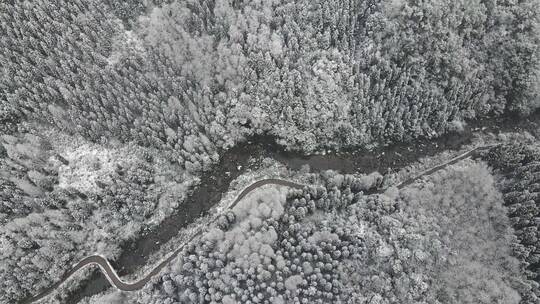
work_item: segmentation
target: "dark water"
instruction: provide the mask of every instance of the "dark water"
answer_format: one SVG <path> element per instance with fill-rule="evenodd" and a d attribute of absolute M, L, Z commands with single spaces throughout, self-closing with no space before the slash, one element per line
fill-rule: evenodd
<path fill-rule="evenodd" d="M 258 136 L 245 143 L 240 144 L 222 154 L 220 162 L 202 176 L 200 184 L 188 197 L 178 212 L 163 221 L 158 227 L 123 247 L 123 252 L 119 258 L 111 263 L 117 270 L 120 276 L 132 273 L 147 263 L 148 257 L 173 237 L 183 228 L 205 213 L 221 200 L 222 193 L 227 191 L 230 183 L 248 168 L 257 169 L 259 162 L 249 160 L 271 157 L 296 170 L 308 164 L 312 172 L 331 169 L 347 173 L 378 171 L 384 173 L 390 170 L 398 170 L 416 161 L 421 157 L 431 156 L 446 150 L 457 150 L 471 141 L 476 129 L 483 127 L 485 132 L 519 131 L 526 130 L 539 137 L 540 110 L 527 119 L 508 115 L 501 118 L 487 118 L 470 123 L 464 132 L 448 134 L 440 138 L 431 140 L 424 139 L 416 140 L 412 143 L 401 143 L 368 151 L 364 149 L 349 149 L 342 152 L 308 156 L 293 152 L 284 151 L 271 136 Z M 98 294 L 111 286 L 101 273 L 96 270 L 90 277 L 81 283 L 81 287 L 68 295 L 66 303 L 76 303 L 85 297 Z"/>

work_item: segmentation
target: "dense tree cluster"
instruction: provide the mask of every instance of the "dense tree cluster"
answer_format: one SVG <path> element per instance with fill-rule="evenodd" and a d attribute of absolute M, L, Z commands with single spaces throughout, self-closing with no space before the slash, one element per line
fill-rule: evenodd
<path fill-rule="evenodd" d="M 293 191 L 285 194 L 272 189 L 263 191 L 238 205 L 234 212 L 227 213 L 218 222 L 218 227 L 207 233 L 201 241 L 190 245 L 182 254 L 182 258 L 173 266 L 174 272 L 161 277 L 155 288 L 160 288 L 158 293 L 141 293 L 140 303 L 158 303 L 179 301 L 183 303 L 283 303 L 293 302 L 304 303 L 341 302 L 344 298 L 342 278 L 339 271 L 343 259 L 357 255 L 362 245 L 359 238 L 353 235 L 349 231 L 331 223 L 306 223 L 306 219 L 314 215 L 319 210 L 332 210 L 351 203 L 359 197 L 351 192 L 350 184 L 356 182 L 353 177 L 341 177 L 343 185 L 335 185 L 330 191 L 323 188 L 316 188 Z"/>
<path fill-rule="evenodd" d="M 537 303 L 538 299 L 533 290 L 536 284 L 527 280 L 520 268 L 518 260 L 512 256 L 512 247 L 515 239 L 501 194 L 498 190 L 494 178 L 486 164 L 465 161 L 444 172 L 439 172 L 430 177 L 425 184 L 402 190 L 400 205 L 404 212 L 398 217 L 405 226 L 412 226 L 411 230 L 417 232 L 411 237 L 399 238 L 400 233 L 392 238 L 413 247 L 402 252 L 404 257 L 410 257 L 400 266 L 417 274 L 417 263 L 428 269 L 431 296 L 441 303 Z M 410 282 L 415 282 L 413 276 Z"/>
<path fill-rule="evenodd" d="M 285 1 L 57 0 L 44 1 L 12 0 L 0 2 L 0 93 L 0 288 L 0 301 L 11 302 L 47 285 L 85 253 L 118 249 L 118 245 L 144 227 L 152 216 L 173 208 L 185 173 L 170 160 L 190 173 L 198 173 L 218 161 L 220 149 L 231 147 L 249 136 L 270 133 L 288 148 L 310 151 L 327 147 L 338 148 L 442 134 L 453 121 L 510 111 L 528 113 L 538 108 L 538 21 L 540 9 L 537 0 L 510 1 L 314 0 Z M 360 193 L 381 182 L 378 175 L 359 178 L 324 173 L 325 187 L 290 193 L 284 200 L 257 202 L 252 215 L 239 210 L 220 220 L 220 225 L 201 242 L 192 245 L 174 271 L 144 297 L 159 302 L 163 294 L 182 301 L 221 302 L 337 302 L 357 298 L 359 294 L 344 281 L 344 261 L 373 254 L 369 246 L 382 243 L 383 234 L 368 239 L 338 220 L 324 220 L 345 212 L 367 215 L 355 220 L 373 224 L 401 210 L 383 198 L 364 197 Z M 510 206 L 521 242 L 517 248 L 530 270 L 538 266 L 535 192 L 538 188 L 537 171 L 534 165 L 521 173 L 526 180 L 505 189 Z M 102 145 L 78 158 L 59 155 L 51 143 L 37 135 L 45 123 L 60 132 L 73 133 Z M 117 158 L 100 150 L 114 141 L 139 146 Z M 395 299 L 382 292 L 389 280 L 383 274 L 374 279 L 379 299 Z M 413 298 L 423 293 L 423 280 L 411 276 L 407 280 L 416 282 Z M 154 156 L 166 158 L 169 163 L 157 164 L 147 151 L 160 151 Z M 162 172 L 172 167 L 182 174 L 164 176 Z M 507 160 L 525 166 L 525 158 Z M 353 202 L 362 212 L 346 209 Z M 231 244 L 231 237 L 241 245 Z"/>
<path fill-rule="evenodd" d="M 540 165 L 540 148 L 536 146 L 531 146 L 519 144 L 509 144 L 495 148 L 485 156 L 492 165 L 504 179 L 500 183 L 500 188 L 504 195 L 504 201 L 508 209 L 508 213 L 517 236 L 519 243 L 514 244 L 514 253 L 521 260 L 523 270 L 531 281 L 539 282 L 540 276 Z M 540 290 L 537 283 L 536 292 L 540 298 Z"/>
<path fill-rule="evenodd" d="M 0 83 L 1 104 L 9 112 L 40 120 L 66 130 L 77 132 L 94 141 L 117 139 L 137 142 L 142 145 L 160 148 L 165 152 L 172 151 L 175 160 L 193 170 L 200 170 L 217 158 L 214 145 L 199 129 L 202 121 L 195 122 L 186 103 L 180 102 L 182 89 L 173 82 L 161 81 L 168 75 L 159 71 L 159 67 L 145 67 L 151 63 L 137 53 L 138 45 L 105 5 L 99 1 L 69 1 L 57 0 L 44 3 L 31 1 L 2 2 L 0 7 L 1 31 L 7 33 L 0 41 L 1 46 L 5 51 L 0 58 L 4 73 Z M 121 57 L 117 52 L 129 52 Z"/>
<path fill-rule="evenodd" d="M 537 1 L 476 1 L 472 2 L 438 1 L 305 0 L 299 1 L 113 1 L 105 0 L 77 1 L 55 0 L 44 3 L 33 1 L 3 1 L 0 7 L 1 31 L 7 33 L 0 41 L 2 72 L 0 82 L 1 117 L 30 117 L 79 133 L 95 140 L 117 138 L 159 148 L 192 170 L 199 170 L 217 157 L 216 149 L 234 144 L 249 134 L 270 132 L 289 147 L 309 151 L 326 146 L 338 147 L 435 135 L 448 130 L 448 122 L 510 110 L 526 113 L 537 107 L 538 36 L 536 32 L 539 10 Z"/>
<path fill-rule="evenodd" d="M 86 151 L 91 157 L 76 159 L 68 155 L 60 156 L 47 138 L 29 134 L 22 136 L 4 135 L 0 141 L 0 288 L 0 303 L 10 303 L 36 292 L 56 281 L 78 260 L 96 251 L 111 255 L 118 253 L 123 242 L 137 235 L 140 230 L 159 220 L 159 214 L 166 215 L 171 206 L 167 206 L 162 196 L 168 195 L 170 200 L 177 204 L 185 192 L 179 194 L 167 187 L 175 182 L 173 177 L 164 178 L 157 170 L 167 171 L 154 163 L 158 160 L 144 159 L 144 153 L 136 149 L 131 149 L 129 154 L 110 155 L 106 153 L 98 154 L 84 145 L 79 147 Z M 82 180 L 74 178 L 84 173 Z M 165 179 L 165 184 L 157 179 Z M 82 182 L 91 183 L 87 187 Z M 78 155 L 85 151 L 77 151 Z M 175 174 L 180 175 L 180 169 Z M 109 155 L 108 159 L 102 155 Z"/>
<path fill-rule="evenodd" d="M 199 240 L 189 244 L 170 268 L 134 297 L 141 303 L 382 303 L 518 303 L 521 295 L 528 290 L 521 277 L 517 261 L 510 254 L 511 233 L 499 191 L 495 190 L 492 176 L 484 165 L 470 163 L 462 168 L 455 168 L 434 176 L 424 185 L 418 185 L 390 195 L 364 195 L 358 178 L 336 174 L 326 174 L 324 187 L 314 187 L 290 191 L 286 194 L 274 189 L 264 190 L 240 203 L 233 211 L 224 215 L 217 226 L 209 231 Z"/>

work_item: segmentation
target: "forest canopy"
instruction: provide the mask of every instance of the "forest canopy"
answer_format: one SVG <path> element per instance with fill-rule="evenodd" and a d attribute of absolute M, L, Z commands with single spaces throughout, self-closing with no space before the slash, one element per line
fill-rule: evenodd
<path fill-rule="evenodd" d="M 224 175 L 206 181 L 217 189 L 240 174 L 240 164 L 224 164 L 223 154 L 256 139 L 273 149 L 277 146 L 305 154 L 330 150 L 353 151 L 420 139 L 432 139 L 454 130 L 462 130 L 468 121 L 490 117 L 524 117 L 540 109 L 540 0 L 511 0 L 176 0 L 5 0 L 0 2 L 0 246 L 0 302 L 13 303 L 59 281 L 75 261 L 95 252 L 118 258 L 125 245 L 162 223 L 171 214 L 185 211 L 182 204 L 202 179 L 218 166 Z M 383 195 L 368 195 L 387 178 L 377 173 L 360 176 L 323 172 L 311 181 L 323 184 L 286 192 L 271 189 L 247 200 L 220 218 L 220 223 L 184 250 L 173 266 L 133 297 L 140 303 L 202 302 L 307 303 L 332 302 L 381 303 L 538 303 L 538 296 L 539 155 L 536 147 L 502 145 L 483 156 L 494 173 L 483 163 L 470 162 L 439 173 L 407 189 L 393 189 Z M 245 157 L 248 164 L 257 163 L 244 154 L 231 156 L 230 163 Z M 125 301 L 124 295 L 111 295 L 109 301 Z M 204 203 L 220 197 L 203 193 Z"/>
<path fill-rule="evenodd" d="M 466 1 L 434 0 L 425 1 L 367 0 L 235 1 L 153 1 L 132 0 L 122 2 L 98 0 L 84 1 L 5 1 L 0 4 L 1 29 L 6 35 L 0 39 L 2 73 L 0 79 L 1 114 L 3 120 L 36 119 L 97 141 L 115 138 L 169 151 L 178 162 L 196 170 L 213 158 L 216 148 L 230 146 L 253 134 L 273 133 L 287 147 L 307 151 L 328 147 L 362 146 L 369 143 L 399 141 L 422 136 L 437 136 L 447 131 L 452 122 L 511 111 L 527 114 L 539 107 L 539 47 L 538 23 L 540 9 L 538 1 Z"/>
<path fill-rule="evenodd" d="M 170 302 L 189 303 L 199 302 L 246 303 L 503 303 L 535 303 L 538 299 L 531 290 L 538 285 L 523 276 L 518 260 L 510 254 L 515 241 L 501 194 L 496 188 L 494 178 L 484 163 L 465 162 L 431 176 L 422 183 L 418 183 L 391 195 L 365 195 L 355 186 L 359 181 L 349 176 L 335 176 L 323 187 L 292 190 L 285 196 L 277 190 L 260 190 L 259 194 L 248 197 L 228 217 L 230 224 L 212 228 L 199 240 L 194 241 L 153 284 L 129 297 L 141 304 Z M 335 180 L 343 181 L 335 185 Z"/>

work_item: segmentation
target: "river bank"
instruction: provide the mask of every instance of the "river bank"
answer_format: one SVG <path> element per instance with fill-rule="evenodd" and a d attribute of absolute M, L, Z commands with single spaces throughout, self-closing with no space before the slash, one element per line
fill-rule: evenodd
<path fill-rule="evenodd" d="M 517 132 L 526 131 L 538 135 L 540 114 L 537 112 L 528 119 L 518 119 L 514 117 L 493 118 L 476 121 L 466 126 L 462 132 L 448 134 L 440 138 L 416 140 L 414 144 L 402 143 L 370 150 L 358 149 L 307 156 L 295 152 L 285 151 L 269 136 L 258 136 L 223 153 L 220 162 L 202 176 L 200 185 L 193 190 L 180 210 L 162 222 L 157 228 L 142 235 L 138 240 L 123 247 L 123 253 L 116 261 L 110 262 L 120 276 L 131 274 L 148 262 L 148 257 L 177 234 L 182 229 L 198 218 L 206 214 L 210 208 L 221 200 L 222 193 L 228 189 L 230 183 L 247 169 L 256 170 L 259 162 L 255 160 L 267 157 L 275 159 L 293 170 L 298 170 L 307 165 L 314 171 L 331 169 L 347 173 L 361 172 L 366 173 L 377 171 L 384 173 L 402 168 L 418 160 L 419 157 L 428 157 L 447 150 L 457 150 L 470 143 L 475 136 L 481 133 Z M 98 272 L 94 270 L 94 274 L 69 296 L 66 302 L 76 303 L 85 297 L 99 293 L 110 286 L 107 280 Z"/>

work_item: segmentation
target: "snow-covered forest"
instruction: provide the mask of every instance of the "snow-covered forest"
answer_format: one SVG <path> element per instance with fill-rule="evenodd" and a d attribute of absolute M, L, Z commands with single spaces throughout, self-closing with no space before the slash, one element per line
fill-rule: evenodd
<path fill-rule="evenodd" d="M 65 138 L 54 137 L 50 138 L 27 134 L 23 138 L 5 135 L 1 141 L 2 153 L 0 160 L 0 268 L 0 302 L 7 303 L 43 288 L 58 280 L 69 267 L 78 260 L 96 251 L 113 257 L 119 254 L 123 242 L 136 237 L 146 228 L 154 226 L 181 204 L 186 194 L 186 190 L 195 181 L 180 168 L 156 158 L 150 159 L 145 151 L 132 146 L 119 149 L 108 149 L 82 141 L 69 144 Z"/>
<path fill-rule="evenodd" d="M 3 1 L 0 8 L 3 53 L 1 78 L 2 120 L 10 123 L 29 117 L 84 136 L 95 141 L 135 141 L 141 145 L 157 147 L 187 167 L 198 169 L 212 160 L 218 148 L 231 146 L 252 134 L 271 133 L 289 148 L 311 151 L 321 147 L 344 147 L 438 135 L 464 119 L 513 111 L 527 114 L 539 106 L 538 91 L 538 1 L 457 1 L 437 0 L 423 1 L 373 0 L 227 1 L 174 1 L 170 3 L 146 4 L 141 0 L 131 0 L 122 5 L 103 0 L 77 1 L 54 0 L 50 1 Z"/>
<path fill-rule="evenodd" d="M 540 277 L 540 203 L 540 147 L 536 146 L 518 145 L 507 145 L 495 150 L 491 152 L 486 157 L 502 178 L 500 185 L 507 211 L 519 242 L 513 249 L 515 254 L 519 258 L 527 276 L 532 280 L 539 281 Z"/>
<path fill-rule="evenodd" d="M 186 244 L 172 240 L 168 247 L 186 246 L 170 265 L 141 290 L 129 293 L 110 293 L 82 301 L 138 303 L 539 303 L 540 149 L 537 144 L 511 142 L 503 135 L 482 133 L 487 124 L 531 120 L 532 130 L 517 130 L 538 143 L 540 96 L 540 0 L 187 0 L 5 0 L 0 3 L 0 303 L 21 303 L 58 282 L 76 261 L 96 253 L 113 261 L 176 214 L 185 213 L 191 217 L 183 227 L 223 210 L 209 206 L 190 213 L 193 202 L 220 203 L 220 196 L 244 170 L 257 176 L 265 150 L 283 150 L 283 158 L 308 159 L 309 155 L 330 153 L 362 163 L 360 153 L 377 153 L 379 147 L 396 146 L 396 151 L 417 151 L 417 158 L 403 160 L 388 172 L 373 173 L 360 165 L 352 176 L 330 171 L 286 171 L 309 186 L 303 189 L 259 188 L 202 232 L 202 237 Z M 393 188 L 391 173 L 428 155 L 416 143 L 444 137 L 457 132 L 468 140 L 484 136 L 503 142 L 479 156 L 439 170 L 405 188 Z M 44 301 L 66 303 L 71 298 L 61 292 Z M 80 280 L 68 280 L 65 284 L 76 294 Z M 369 159 L 391 162 L 383 152 Z M 159 255 L 161 243 L 150 252 Z"/>
<path fill-rule="evenodd" d="M 485 163 L 468 161 L 439 172 L 404 190 L 390 189 L 382 195 L 363 195 L 362 181 L 357 178 L 329 172 L 323 176 L 324 186 L 286 192 L 271 189 L 263 189 L 249 197 L 200 239 L 192 243 L 157 280 L 136 294 L 107 295 L 113 303 L 133 302 L 140 303 L 537 303 L 538 286 L 533 277 L 524 275 L 524 264 L 510 253 L 522 246 L 524 240 L 513 235 L 501 194 L 497 189 L 495 180 Z"/>

